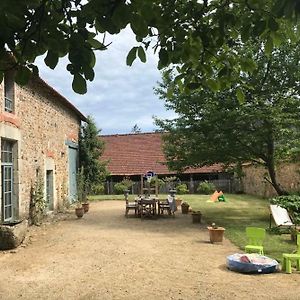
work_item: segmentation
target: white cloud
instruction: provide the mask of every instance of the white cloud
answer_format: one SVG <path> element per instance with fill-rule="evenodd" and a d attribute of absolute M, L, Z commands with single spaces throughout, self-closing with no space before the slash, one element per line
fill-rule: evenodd
<path fill-rule="evenodd" d="M 132 127 L 136 124 L 145 132 L 154 130 L 152 115 L 165 118 L 174 117 L 174 113 L 166 111 L 161 100 L 153 93 L 153 88 L 160 79 L 160 73 L 157 69 L 157 56 L 150 52 L 147 55 L 147 63 L 143 64 L 137 58 L 132 67 L 126 66 L 126 58 L 127 54 L 132 47 L 137 45 L 134 38 L 129 29 L 126 29 L 117 36 L 107 36 L 106 43 L 112 42 L 107 51 L 98 52 L 96 56 L 97 60 L 95 71 L 96 75 L 93 82 L 88 82 L 88 92 L 84 95 L 79 95 L 73 92 L 71 85 L 72 83 L 72 76 L 66 71 L 65 67 L 67 63 L 66 59 L 59 63 L 54 71 L 44 66 L 43 62 L 38 61 L 41 77 L 64 96 L 86 115 L 92 115 L 103 134 L 126 133 L 131 131 Z"/>

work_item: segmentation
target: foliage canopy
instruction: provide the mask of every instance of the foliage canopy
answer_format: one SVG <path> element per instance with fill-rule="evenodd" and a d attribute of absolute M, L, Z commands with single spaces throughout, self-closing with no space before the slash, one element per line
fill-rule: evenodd
<path fill-rule="evenodd" d="M 216 93 L 209 88 L 204 88 L 189 95 L 182 93 L 177 87 L 172 95 L 168 94 L 168 89 L 172 82 L 171 73 L 167 72 L 164 75 L 164 81 L 156 90 L 160 97 L 166 101 L 167 108 L 175 110 L 179 118 L 172 120 L 156 120 L 159 126 L 170 133 L 165 136 L 165 152 L 169 167 L 176 170 L 181 170 L 189 166 L 197 166 L 210 165 L 214 163 L 223 163 L 228 164 L 249 161 L 265 166 L 270 174 L 268 179 L 279 194 L 286 193 L 277 181 L 276 176 L 276 165 L 279 161 L 296 158 L 299 154 L 300 130 L 300 102 L 299 93 L 300 89 L 299 44 L 287 43 L 274 50 L 267 56 L 259 44 L 253 42 L 248 44 L 234 47 L 237 55 L 244 58 L 248 56 L 254 57 L 257 68 L 251 74 L 241 71 L 240 76 L 244 83 L 242 87 L 245 93 L 239 95 L 241 86 L 240 81 L 228 88 Z"/>
<path fill-rule="evenodd" d="M 54 69 L 61 58 L 67 56 L 69 61 L 67 69 L 73 77 L 73 88 L 75 92 L 82 94 L 86 92 L 86 80 L 94 80 L 95 51 L 102 51 L 108 48 L 105 38 L 106 34 L 116 34 L 129 25 L 136 37 L 137 45 L 132 48 L 127 57 L 127 64 L 131 65 L 137 56 L 142 62 L 146 61 L 146 49 L 151 48 L 159 54 L 159 69 L 171 65 L 177 67 L 178 79 L 186 89 L 193 89 L 204 85 L 216 90 L 226 86 L 238 78 L 240 68 L 251 71 L 254 69 L 253 60 L 237 56 L 232 47 L 238 41 L 246 42 L 251 38 L 262 40 L 266 53 L 271 53 L 272 49 L 288 39 L 295 40 L 299 37 L 298 19 L 300 8 L 298 0 L 194 0 L 155 0 L 151 1 L 135 0 L 1 0 L 0 4 L 0 62 L 4 61 L 7 50 L 13 54 L 18 71 L 16 81 L 24 85 L 30 77 L 30 71 L 38 72 L 35 62 L 36 57 L 46 54 L 44 61 L 49 68 Z M 1 71 L 8 67 L 2 63 Z M 215 73 L 210 67 L 215 65 Z"/>

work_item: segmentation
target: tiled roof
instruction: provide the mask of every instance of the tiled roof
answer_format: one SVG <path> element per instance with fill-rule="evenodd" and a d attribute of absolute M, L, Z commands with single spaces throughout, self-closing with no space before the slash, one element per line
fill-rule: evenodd
<path fill-rule="evenodd" d="M 110 160 L 108 167 L 109 170 L 112 175 L 141 175 L 148 171 L 153 171 L 157 174 L 162 174 L 166 175 L 171 174 L 175 174 L 176 172 L 169 171 L 166 165 L 162 164 L 165 160 L 165 158 L 162 149 L 161 133 L 140 133 L 136 134 L 105 135 L 101 136 L 105 143 L 105 150 L 101 160 Z M 185 171 L 185 173 L 213 173 L 222 171 L 221 165 L 215 165 L 199 168 L 191 168 Z"/>

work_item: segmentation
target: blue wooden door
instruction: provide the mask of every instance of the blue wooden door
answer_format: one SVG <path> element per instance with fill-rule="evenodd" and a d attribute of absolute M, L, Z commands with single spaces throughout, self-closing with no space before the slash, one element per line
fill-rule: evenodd
<path fill-rule="evenodd" d="M 78 161 L 78 152 L 77 148 L 75 148 L 69 147 L 69 198 L 70 202 L 73 202 L 77 200 L 77 182 L 76 178 Z"/>

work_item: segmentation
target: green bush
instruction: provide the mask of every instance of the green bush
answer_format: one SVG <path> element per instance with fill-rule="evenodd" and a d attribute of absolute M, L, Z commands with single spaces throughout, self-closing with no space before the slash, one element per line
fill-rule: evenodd
<path fill-rule="evenodd" d="M 201 194 L 205 194 L 207 195 L 213 193 L 216 189 L 216 188 L 214 184 L 209 182 L 205 180 L 205 181 L 199 183 L 197 190 L 197 192 Z"/>
<path fill-rule="evenodd" d="M 158 186 L 159 188 L 163 186 L 165 184 L 163 180 L 159 178 L 153 177 L 150 182 L 150 186 L 153 187 L 155 187 L 156 183 L 157 180 Z"/>
<path fill-rule="evenodd" d="M 300 224 L 300 196 L 298 195 L 286 195 L 284 196 L 278 196 L 270 199 L 270 203 L 273 204 L 275 204 L 284 208 L 288 210 L 288 211 L 291 215 L 295 224 Z"/>
<path fill-rule="evenodd" d="M 187 194 L 189 192 L 186 184 L 180 184 L 176 186 L 176 193 L 180 195 L 185 194 Z"/>
<path fill-rule="evenodd" d="M 104 193 L 105 188 L 103 183 L 95 185 L 92 188 L 92 195 L 103 195 Z"/>
<path fill-rule="evenodd" d="M 123 194 L 124 192 L 124 190 L 126 190 L 130 189 L 133 185 L 134 182 L 127 177 L 126 177 L 120 182 L 115 184 L 114 186 L 114 190 L 116 194 Z"/>

